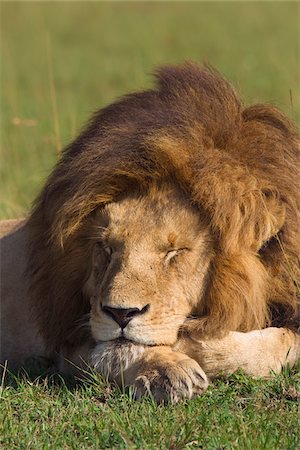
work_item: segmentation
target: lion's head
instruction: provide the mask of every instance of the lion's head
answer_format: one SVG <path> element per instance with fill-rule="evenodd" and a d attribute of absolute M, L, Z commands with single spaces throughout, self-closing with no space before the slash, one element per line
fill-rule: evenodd
<path fill-rule="evenodd" d="M 300 280 L 299 267 L 300 240 L 299 235 L 300 206 L 299 185 L 299 137 L 293 124 L 274 107 L 259 105 L 244 109 L 231 86 L 214 70 L 187 63 L 181 66 L 164 68 L 158 74 L 158 88 L 130 95 L 97 113 L 87 128 L 65 151 L 37 200 L 28 222 L 30 248 L 28 265 L 31 281 L 32 304 L 44 338 L 51 349 L 77 345 L 89 337 L 89 328 L 81 325 L 89 323 L 95 341 L 109 341 L 123 336 L 130 340 L 148 345 L 174 343 L 179 331 L 221 335 L 230 330 L 250 330 L 272 323 L 282 325 L 292 321 L 298 306 L 296 283 Z"/>

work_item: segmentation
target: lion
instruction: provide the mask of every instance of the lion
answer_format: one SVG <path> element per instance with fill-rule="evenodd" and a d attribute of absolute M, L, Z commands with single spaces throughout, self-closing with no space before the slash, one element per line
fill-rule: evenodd
<path fill-rule="evenodd" d="M 96 113 L 84 131 L 66 148 L 36 201 L 28 218 L 22 221 L 3 221 L 2 226 L 2 312 L 1 362 L 8 361 L 8 367 L 19 368 L 30 355 L 48 357 L 59 371 L 65 373 L 89 366 L 111 380 L 133 386 L 136 398 L 151 394 L 159 402 L 175 402 L 201 394 L 219 373 L 230 374 L 240 368 L 253 377 L 266 377 L 288 365 L 292 366 L 300 359 L 299 314 L 300 196 L 299 191 L 300 169 L 299 134 L 293 122 L 273 106 L 263 104 L 244 107 L 231 85 L 214 69 L 189 62 L 174 66 L 166 66 L 156 72 L 157 85 L 154 89 L 128 95 Z"/>

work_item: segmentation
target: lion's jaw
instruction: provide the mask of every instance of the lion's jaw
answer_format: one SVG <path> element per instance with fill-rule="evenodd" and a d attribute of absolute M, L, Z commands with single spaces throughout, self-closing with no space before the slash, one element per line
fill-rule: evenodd
<path fill-rule="evenodd" d="M 176 341 L 179 329 L 188 316 L 199 310 L 199 303 L 203 294 L 206 276 L 212 256 L 212 245 L 207 227 L 201 222 L 199 211 L 190 206 L 184 196 L 177 189 L 166 187 L 154 188 L 144 195 L 134 195 L 118 202 L 107 205 L 98 217 L 99 243 L 95 245 L 92 275 L 88 283 L 91 294 L 91 310 L 90 323 L 92 334 L 96 342 L 112 341 L 121 337 L 138 344 L 151 345 L 172 345 Z M 109 308 L 127 309 L 134 308 L 142 312 L 135 315 L 123 329 L 109 312 Z"/>

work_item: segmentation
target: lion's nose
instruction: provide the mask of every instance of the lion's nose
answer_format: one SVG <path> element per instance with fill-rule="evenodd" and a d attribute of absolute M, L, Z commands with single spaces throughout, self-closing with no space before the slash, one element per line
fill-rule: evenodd
<path fill-rule="evenodd" d="M 150 305 L 149 304 L 147 305 L 141 309 L 137 308 L 115 308 L 107 306 L 102 306 L 102 310 L 116 321 L 123 330 L 131 320 L 135 317 L 139 315 L 141 315 L 148 311 Z"/>

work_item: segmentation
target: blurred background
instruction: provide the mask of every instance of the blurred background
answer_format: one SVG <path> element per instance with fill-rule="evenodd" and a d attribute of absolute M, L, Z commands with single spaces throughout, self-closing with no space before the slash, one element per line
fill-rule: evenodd
<path fill-rule="evenodd" d="M 10 218 L 25 215 L 48 174 L 59 157 L 61 149 L 76 135 L 92 113 L 125 93 L 150 87 L 153 81 L 151 74 L 156 66 L 191 59 L 199 62 L 208 61 L 234 83 L 246 104 L 257 102 L 272 102 L 300 124 L 299 64 L 299 2 L 185 2 L 13 2 L 1 3 L 1 109 L 2 124 L 1 147 L 1 193 L 0 218 Z"/>

